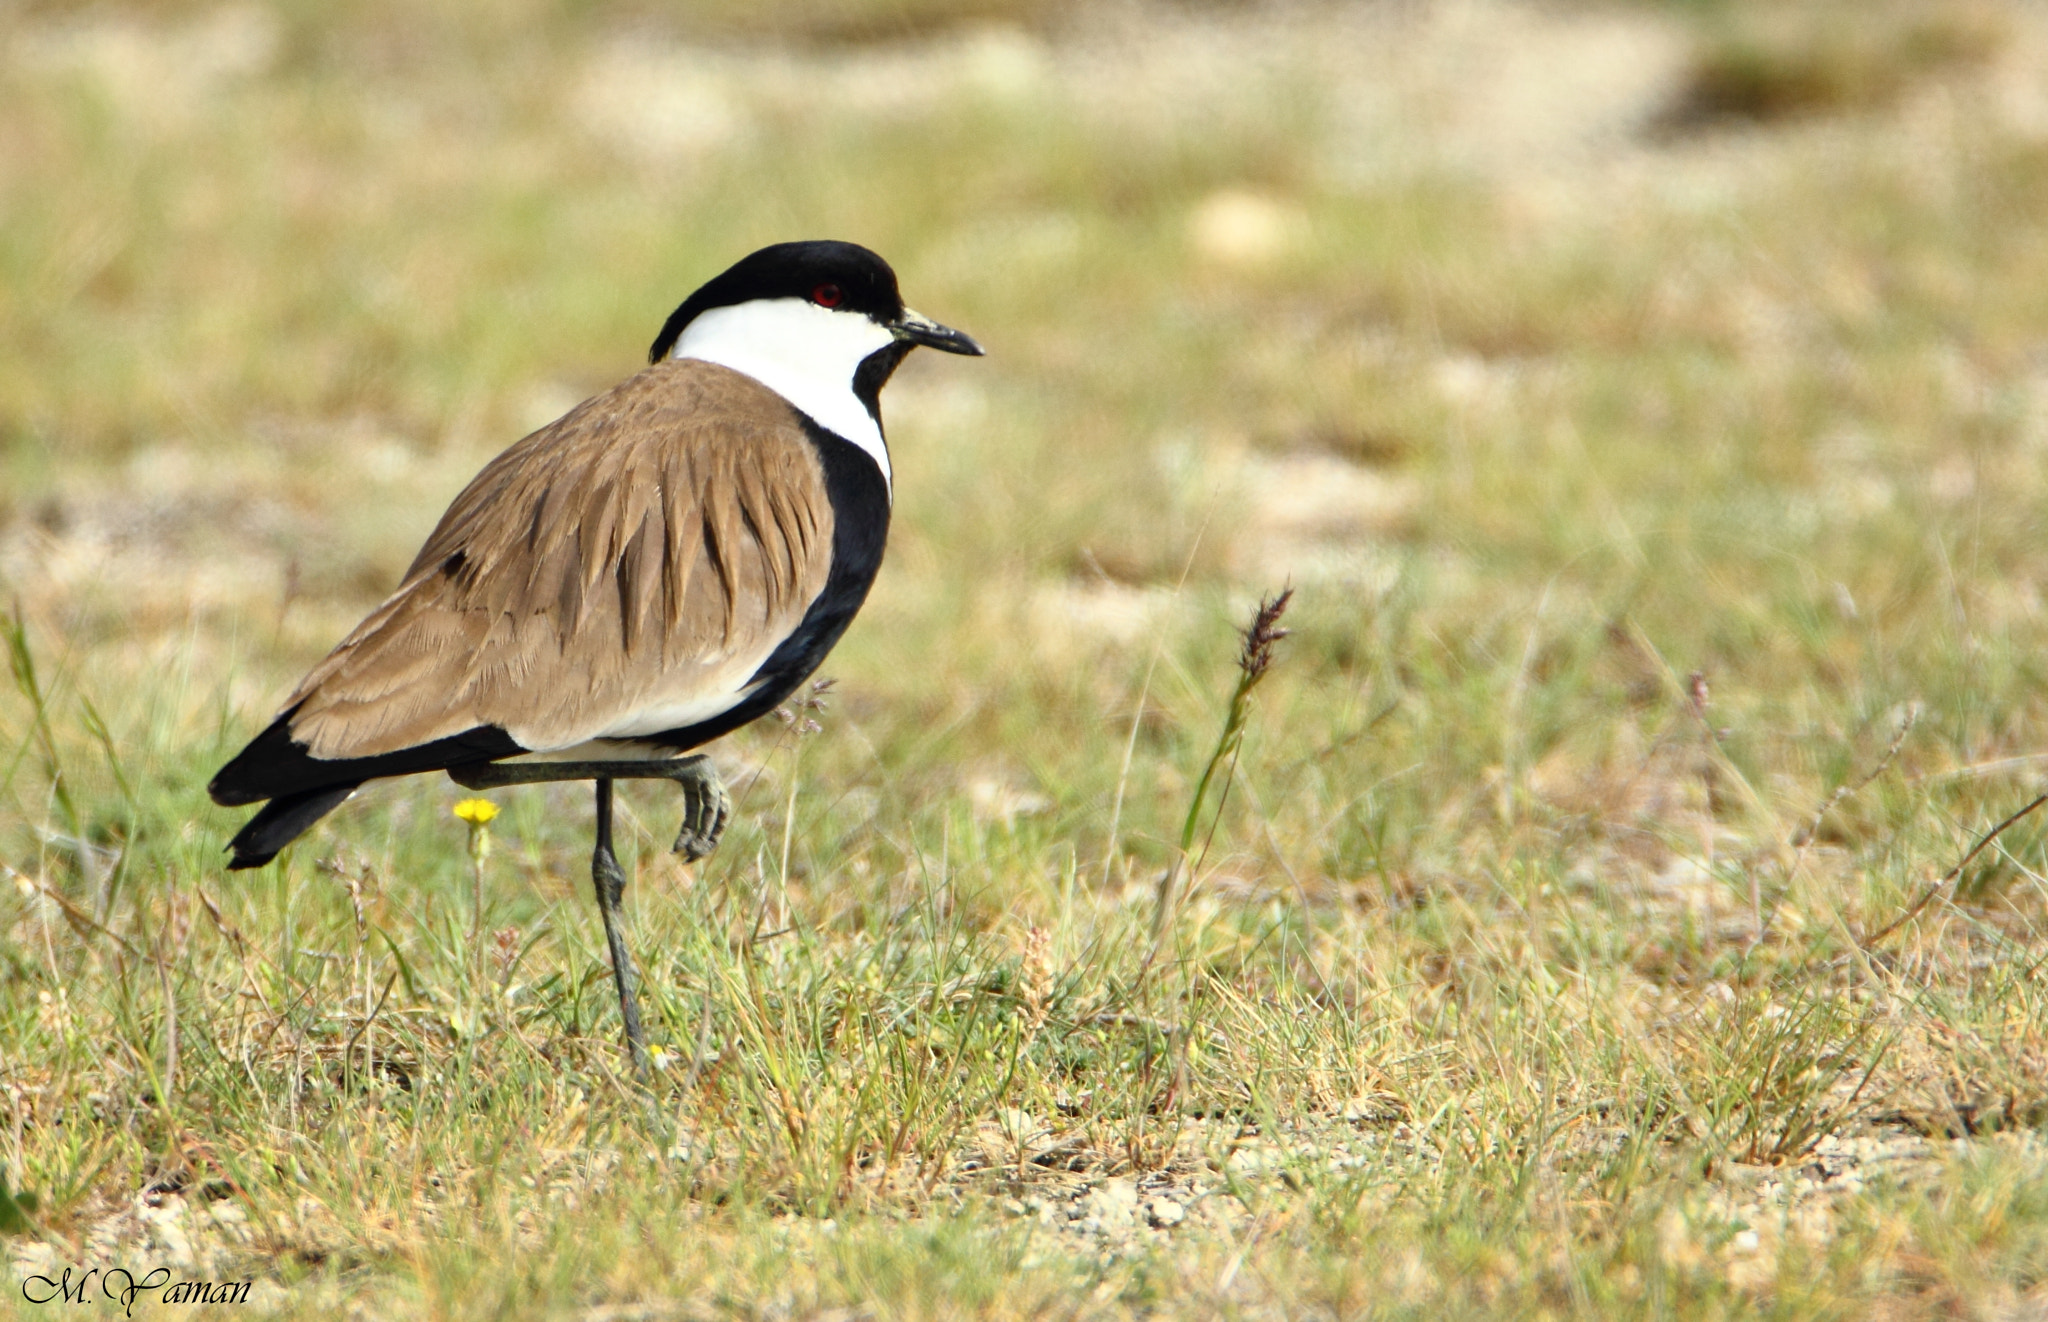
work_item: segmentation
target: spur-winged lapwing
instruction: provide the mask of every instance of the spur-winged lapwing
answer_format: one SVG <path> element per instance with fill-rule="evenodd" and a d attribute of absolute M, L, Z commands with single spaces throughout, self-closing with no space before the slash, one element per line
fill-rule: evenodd
<path fill-rule="evenodd" d="M 879 391 L 915 345 L 979 356 L 974 340 L 905 308 L 893 270 L 874 252 L 845 242 L 797 242 L 758 250 L 697 290 L 669 317 L 651 348 L 651 366 L 502 452 L 457 496 L 395 591 L 290 693 L 275 721 L 215 776 L 208 790 L 223 806 L 269 801 L 232 839 L 230 869 L 260 866 L 369 780 L 441 770 L 470 786 L 588 778 L 597 782 L 597 844 L 592 864 L 635 1058 L 643 1053 L 630 966 L 613 917 L 624 882 L 610 846 L 611 779 L 640 776 L 674 779 L 690 798 L 680 849 L 701 857 L 724 824 L 725 794 L 704 759 L 679 756 L 771 711 L 817 668 L 864 601 L 882 558 L 892 504 L 892 472 L 879 414 Z"/>

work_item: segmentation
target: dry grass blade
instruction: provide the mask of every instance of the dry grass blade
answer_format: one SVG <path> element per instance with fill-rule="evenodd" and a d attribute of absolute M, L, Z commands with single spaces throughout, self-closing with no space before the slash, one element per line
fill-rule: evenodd
<path fill-rule="evenodd" d="M 1979 838 L 1949 870 L 1928 886 L 1893 920 L 1860 943 L 1865 950 L 1870 950 L 1915 918 L 1932 902 L 1951 887 L 1975 859 L 2009 830 L 2048 802 L 2048 793 L 2043 793 L 2012 813 Z"/>

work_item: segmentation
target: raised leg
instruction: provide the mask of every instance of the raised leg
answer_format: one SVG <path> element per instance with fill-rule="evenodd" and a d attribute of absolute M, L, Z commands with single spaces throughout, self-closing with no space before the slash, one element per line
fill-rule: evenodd
<path fill-rule="evenodd" d="M 450 778 L 463 787 L 477 790 L 527 784 L 577 780 L 624 779 L 666 779 L 675 784 L 684 796 L 684 818 L 673 849 L 693 863 L 714 851 L 730 817 L 730 797 L 708 757 L 695 755 L 674 759 L 567 762 L 532 761 L 464 764 L 447 769 Z"/>
<path fill-rule="evenodd" d="M 722 780 L 708 760 L 700 759 L 695 769 L 697 774 L 690 777 L 677 776 L 672 778 L 684 797 L 684 816 L 673 850 L 691 864 L 707 857 L 716 847 L 729 820 L 731 809 L 730 799 Z"/>
<path fill-rule="evenodd" d="M 596 839 L 592 862 L 592 873 L 620 999 L 625 1034 L 636 1071 L 644 1075 L 649 1066 L 636 992 L 637 975 L 621 931 L 618 911 L 626 881 L 615 855 L 612 840 L 613 780 L 601 777 L 596 779 Z"/>

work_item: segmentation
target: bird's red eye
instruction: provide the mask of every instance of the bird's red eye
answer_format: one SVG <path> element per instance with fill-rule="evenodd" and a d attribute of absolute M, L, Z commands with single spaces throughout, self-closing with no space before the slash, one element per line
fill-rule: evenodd
<path fill-rule="evenodd" d="M 822 284 L 812 291 L 811 299 L 815 304 L 829 309 L 837 307 L 843 301 L 843 292 L 840 287 L 834 284 Z"/>

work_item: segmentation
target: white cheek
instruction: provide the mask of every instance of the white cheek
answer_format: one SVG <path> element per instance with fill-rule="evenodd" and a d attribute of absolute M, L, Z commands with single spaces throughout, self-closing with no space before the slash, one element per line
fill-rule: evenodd
<path fill-rule="evenodd" d="M 893 484 L 888 452 L 879 425 L 852 391 L 853 374 L 864 359 L 892 343 L 893 335 L 866 315 L 828 310 L 799 298 L 763 299 L 708 311 L 695 318 L 680 336 L 672 357 L 717 363 L 743 373 L 767 385 L 822 426 L 867 451 L 877 462 L 886 484 Z"/>

